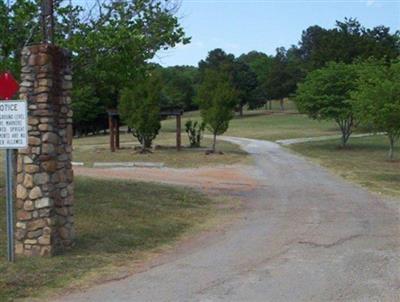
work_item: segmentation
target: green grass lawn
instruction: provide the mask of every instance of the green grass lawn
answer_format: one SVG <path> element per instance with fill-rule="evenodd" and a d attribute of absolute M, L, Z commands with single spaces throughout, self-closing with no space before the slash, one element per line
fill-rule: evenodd
<path fill-rule="evenodd" d="M 249 113 L 243 118 L 238 117 L 231 121 L 230 127 L 226 134 L 226 135 L 269 140 L 273 141 L 281 139 L 285 139 L 305 137 L 312 137 L 338 134 L 337 128 L 333 122 L 311 120 L 304 115 L 298 114 L 294 114 L 276 113 L 271 115 L 267 112 L 257 111 L 258 112 Z"/>
<path fill-rule="evenodd" d="M 371 190 L 385 194 L 396 196 L 400 196 L 400 148 L 398 145 L 395 151 L 397 154 L 397 161 L 392 162 L 387 160 L 388 148 L 388 140 L 386 136 L 372 136 L 374 137 L 354 138 L 350 138 L 349 144 L 349 148 L 345 149 L 338 148 L 339 144 L 339 140 L 331 140 L 327 141 L 297 144 L 288 147 L 293 150 L 302 154 L 316 161 L 322 165 L 334 171 L 346 179 L 360 184 L 371 189 Z"/>
<path fill-rule="evenodd" d="M 148 251 L 164 248 L 185 233 L 198 227 L 219 210 L 214 207 L 215 203 L 204 195 L 191 190 L 152 184 L 122 181 L 107 181 L 84 178 L 76 178 L 76 186 L 75 217 L 77 236 L 77 244 L 73 250 L 63 255 L 50 258 L 21 258 L 14 264 L 10 264 L 5 261 L 6 244 L 5 231 L 5 215 L 4 198 L 0 198 L 0 301 L 10 301 L 16 298 L 29 296 L 49 290 L 62 288 L 74 284 L 79 284 L 87 279 L 110 278 L 109 273 L 117 271 L 127 265 L 133 266 L 135 260 L 143 259 Z"/>
<path fill-rule="evenodd" d="M 193 149 L 187 147 L 189 143 L 185 132 L 182 135 L 182 142 L 184 147 L 179 153 L 175 148 L 175 132 L 162 131 L 153 144 L 161 146 L 151 153 L 141 154 L 134 150 L 134 146 L 138 146 L 137 140 L 130 134 L 125 134 L 121 135 L 121 149 L 114 153 L 110 152 L 108 144 L 108 136 L 104 135 L 103 136 L 87 137 L 74 140 L 74 151 L 73 155 L 74 161 L 83 162 L 89 167 L 95 162 L 128 162 L 132 161 L 164 163 L 167 167 L 185 168 L 224 164 L 248 163 L 250 159 L 246 152 L 240 149 L 237 145 L 226 142 L 218 142 L 217 146 L 219 150 L 223 151 L 224 155 L 205 155 L 206 146 L 211 146 L 211 139 L 204 138 L 202 144 L 205 148 L 203 149 Z"/>
<path fill-rule="evenodd" d="M 236 116 L 230 123 L 229 130 L 223 135 L 269 140 L 273 141 L 281 139 L 286 139 L 306 137 L 312 137 L 339 134 L 339 130 L 333 121 L 317 121 L 309 119 L 306 115 L 299 114 L 295 111 L 285 112 L 262 110 L 255 110 L 253 111 L 246 111 L 243 117 Z M 162 122 L 162 131 L 172 133 L 175 129 L 175 120 L 169 119 Z M 183 125 L 188 119 L 196 120 L 200 120 L 200 116 L 198 112 L 191 112 L 183 116 Z"/>
<path fill-rule="evenodd" d="M 109 152 L 109 135 L 92 136 L 74 139 L 74 161 L 85 162 L 89 167 L 95 162 L 121 162 L 132 161 L 161 162 L 170 167 L 197 167 L 206 165 L 248 163 L 250 158 L 238 146 L 225 142 L 218 142 L 217 148 L 225 154 L 221 156 L 207 156 L 204 149 L 191 149 L 187 147 L 189 143 L 184 125 L 187 120 L 200 120 L 199 111 L 185 113 L 182 119 L 183 130 L 182 135 L 182 143 L 184 147 L 181 153 L 174 150 L 175 142 L 176 121 L 174 117 L 163 121 L 160 133 L 154 141 L 154 145 L 162 146 L 150 154 L 138 154 L 133 148 L 139 144 L 131 134 L 121 134 L 121 143 L 122 149 L 114 153 Z M 338 129 L 333 122 L 311 120 L 304 115 L 298 114 L 292 101 L 285 101 L 285 112 L 280 112 L 279 102 L 273 102 L 272 110 L 261 109 L 263 110 L 246 111 L 243 117 L 236 116 L 230 123 L 229 129 L 224 135 L 271 140 L 321 136 L 339 134 Z M 212 143 L 211 139 L 203 138 L 202 147 L 209 148 Z"/>

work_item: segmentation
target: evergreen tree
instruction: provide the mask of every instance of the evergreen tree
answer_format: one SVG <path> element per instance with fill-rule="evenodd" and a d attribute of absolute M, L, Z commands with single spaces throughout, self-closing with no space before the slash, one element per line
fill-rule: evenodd
<path fill-rule="evenodd" d="M 157 76 L 151 75 L 146 75 L 141 79 L 135 81 L 134 85 L 123 90 L 120 100 L 119 111 L 123 120 L 132 130 L 133 137 L 136 137 L 142 146 L 142 152 L 146 152 L 152 145 L 152 143 L 158 134 L 161 127 L 160 107 L 159 106 L 162 95 L 161 92 L 161 81 Z"/>

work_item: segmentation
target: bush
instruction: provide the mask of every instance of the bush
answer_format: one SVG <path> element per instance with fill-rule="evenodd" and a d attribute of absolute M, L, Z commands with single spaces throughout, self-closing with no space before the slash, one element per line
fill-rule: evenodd
<path fill-rule="evenodd" d="M 202 139 L 206 124 L 203 122 L 188 120 L 185 124 L 187 134 L 188 134 L 189 139 L 191 148 L 196 148 L 200 147 L 201 143 L 201 139 Z"/>

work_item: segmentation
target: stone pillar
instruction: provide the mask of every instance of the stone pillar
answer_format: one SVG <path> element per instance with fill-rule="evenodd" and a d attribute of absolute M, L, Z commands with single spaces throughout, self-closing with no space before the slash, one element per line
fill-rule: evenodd
<path fill-rule="evenodd" d="M 29 118 L 28 137 L 29 146 L 25 149 L 19 150 L 17 158 L 16 203 L 16 243 L 15 250 L 17 255 L 36 256 L 46 256 L 61 252 L 73 245 L 74 239 L 73 200 L 74 196 L 73 183 L 73 173 L 71 161 L 72 145 L 72 119 L 71 100 L 72 78 L 69 53 L 64 50 L 52 45 L 34 45 L 24 48 L 22 55 L 22 65 L 20 98 L 28 101 L 28 114 Z"/>

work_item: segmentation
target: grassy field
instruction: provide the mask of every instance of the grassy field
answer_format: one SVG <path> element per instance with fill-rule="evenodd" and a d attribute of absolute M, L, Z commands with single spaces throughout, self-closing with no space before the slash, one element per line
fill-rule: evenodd
<path fill-rule="evenodd" d="M 339 140 L 334 140 L 290 145 L 291 149 L 304 155 L 332 170 L 346 179 L 360 184 L 374 191 L 395 196 L 400 196 L 400 146 L 396 147 L 397 157 L 397 161 L 392 162 L 387 160 L 388 148 L 387 136 L 373 136 L 371 137 L 357 138 L 351 138 L 349 142 L 349 148 L 345 149 L 338 148 L 339 144 Z"/>
<path fill-rule="evenodd" d="M 273 141 L 281 139 L 286 139 L 304 137 L 312 137 L 339 134 L 337 128 L 332 122 L 312 120 L 303 115 L 297 114 L 286 114 L 276 113 L 272 115 L 269 112 L 251 112 L 244 118 L 236 118 L 231 121 L 230 127 L 226 134 L 232 136 L 244 137 L 269 140 Z"/>
<path fill-rule="evenodd" d="M 296 111 L 285 112 L 262 110 L 256 110 L 252 111 L 245 111 L 245 115 L 242 117 L 237 116 L 230 122 L 230 126 L 228 130 L 224 135 L 269 140 L 276 141 L 274 140 L 306 137 L 311 137 L 340 134 L 337 127 L 332 121 L 317 121 L 309 119 L 307 116 L 296 113 Z M 162 123 L 162 131 L 172 133 L 175 128 L 175 124 L 174 120 L 168 119 Z M 200 119 L 199 112 L 191 112 L 184 115 L 183 124 L 189 119 L 196 120 Z"/>
<path fill-rule="evenodd" d="M 238 146 L 225 142 L 218 142 L 218 149 L 225 154 L 221 156 L 205 155 L 205 149 L 191 149 L 187 147 L 189 143 L 187 135 L 184 131 L 184 125 L 187 120 L 200 120 L 199 111 L 185 113 L 182 120 L 183 127 L 182 138 L 183 152 L 178 152 L 174 149 L 175 143 L 176 120 L 172 118 L 162 121 L 162 128 L 153 145 L 162 146 L 150 154 L 138 154 L 133 148 L 139 144 L 131 134 L 123 134 L 120 141 L 122 149 L 114 153 L 109 152 L 108 144 L 109 137 L 104 135 L 80 138 L 74 140 L 74 160 L 82 162 L 90 166 L 95 162 L 123 162 L 130 161 L 161 162 L 170 167 L 197 167 L 206 165 L 248 163 L 250 158 Z M 338 130 L 333 122 L 311 120 L 304 115 L 298 114 L 293 102 L 285 101 L 285 112 L 280 112 L 279 102 L 273 102 L 272 110 L 265 110 L 245 111 L 244 117 L 237 116 L 231 121 L 229 130 L 224 134 L 226 135 L 271 140 L 285 139 L 303 137 L 312 137 L 338 134 Z M 211 139 L 204 138 L 201 145 L 206 148 L 211 146 Z"/>
<path fill-rule="evenodd" d="M 168 167 L 184 168 L 223 164 L 247 163 L 250 161 L 250 157 L 236 145 L 225 142 L 218 142 L 217 148 L 225 153 L 222 155 L 205 155 L 205 148 L 201 149 L 194 149 L 186 147 L 189 143 L 187 138 L 186 133 L 182 134 L 182 141 L 184 148 L 178 153 L 175 148 L 175 132 L 162 131 L 153 144 L 161 146 L 151 153 L 140 154 L 134 150 L 134 146 L 138 146 L 136 139 L 130 134 L 125 134 L 121 135 L 121 149 L 113 153 L 109 151 L 108 142 L 108 136 L 103 136 L 87 137 L 74 140 L 74 154 L 73 152 L 74 161 L 84 162 L 86 166 L 91 166 L 95 162 L 127 162 L 131 161 L 164 163 Z M 202 146 L 211 146 L 211 140 L 204 138 Z"/>
<path fill-rule="evenodd" d="M 49 258 L 19 259 L 13 266 L 5 261 L 5 224 L 4 201 L 1 197 L 0 220 L 0 301 L 11 301 L 16 298 L 30 296 L 34 293 L 46 292 L 46 290 L 59 289 L 72 284 L 79 285 L 85 284 L 85 280 L 99 279 L 110 277 L 109 273 L 128 266 L 132 267 L 136 260 L 144 259 L 148 251 L 156 252 L 164 248 L 189 231 L 198 227 L 220 210 L 214 208 L 215 203 L 205 196 L 190 190 L 152 184 L 118 181 L 104 181 L 81 178 L 77 178 L 76 185 L 75 217 L 77 233 L 77 245 L 72 251 L 60 256 Z"/>

